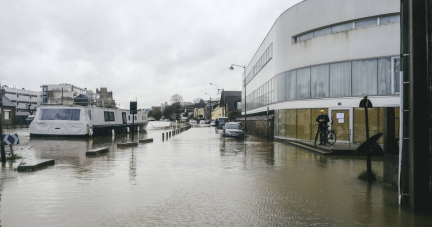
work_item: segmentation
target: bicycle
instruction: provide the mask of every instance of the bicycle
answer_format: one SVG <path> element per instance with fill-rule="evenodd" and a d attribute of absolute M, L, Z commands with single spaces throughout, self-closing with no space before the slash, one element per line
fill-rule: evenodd
<path fill-rule="evenodd" d="M 336 141 L 337 137 L 335 131 L 333 129 L 329 129 L 326 135 L 325 135 L 323 139 L 328 143 L 331 145 L 333 145 Z M 318 126 L 317 131 L 315 138 L 314 146 L 316 146 L 316 144 L 318 137 L 321 133 L 321 131 L 319 127 Z M 319 125 L 316 123 L 314 123 L 314 125 Z"/>

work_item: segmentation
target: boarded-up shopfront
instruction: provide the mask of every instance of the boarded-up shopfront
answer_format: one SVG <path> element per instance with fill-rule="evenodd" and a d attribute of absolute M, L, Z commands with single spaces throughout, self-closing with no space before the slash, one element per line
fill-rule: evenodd
<path fill-rule="evenodd" d="M 302 140 L 314 140 L 317 129 L 316 120 L 321 110 L 324 110 L 329 116 L 331 123 L 331 128 L 337 133 L 337 142 L 348 142 L 361 143 L 365 141 L 366 139 L 365 113 L 363 108 L 334 108 L 328 109 L 309 108 L 305 109 L 299 109 L 277 110 L 275 113 L 275 137 Z M 372 108 L 368 109 L 369 117 L 369 132 L 370 136 L 383 132 L 384 124 L 384 107 L 380 107 L 378 108 Z M 395 107 L 395 134 L 397 138 L 399 135 L 399 107 Z M 383 144 L 383 138 L 380 138 L 379 143 Z"/>

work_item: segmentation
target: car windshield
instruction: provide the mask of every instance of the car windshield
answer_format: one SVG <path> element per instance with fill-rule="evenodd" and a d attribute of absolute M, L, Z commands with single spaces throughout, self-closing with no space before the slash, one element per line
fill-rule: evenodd
<path fill-rule="evenodd" d="M 228 120 L 228 118 L 219 118 L 219 122 L 227 122 Z"/>
<path fill-rule="evenodd" d="M 227 129 L 241 129 L 241 126 L 238 124 L 228 124 L 224 127 Z"/>

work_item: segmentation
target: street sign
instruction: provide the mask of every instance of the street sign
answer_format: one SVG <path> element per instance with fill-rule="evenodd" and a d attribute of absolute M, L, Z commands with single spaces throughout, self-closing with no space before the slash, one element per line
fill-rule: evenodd
<path fill-rule="evenodd" d="M 3 134 L 3 137 L 2 135 L 4 145 L 16 145 L 20 143 L 19 140 L 18 135 L 16 134 Z"/>
<path fill-rule="evenodd" d="M 137 102 L 130 102 L 130 114 L 137 114 Z"/>

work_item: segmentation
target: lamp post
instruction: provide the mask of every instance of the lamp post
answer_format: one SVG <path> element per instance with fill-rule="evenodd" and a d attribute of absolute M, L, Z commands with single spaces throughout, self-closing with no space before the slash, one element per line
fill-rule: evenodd
<path fill-rule="evenodd" d="M 211 120 L 212 115 L 211 117 L 212 110 L 211 99 L 211 95 L 208 94 L 208 93 L 204 93 L 210 96 L 210 109 L 209 107 L 210 111 L 210 119 L 209 119 L 211 123 L 212 118 Z"/>
<path fill-rule="evenodd" d="M 246 95 L 247 95 L 246 90 L 246 83 L 244 84 L 245 92 L 245 103 L 244 101 L 245 105 L 244 104 L 245 112 L 245 125 L 244 129 L 245 127 L 244 136 L 244 141 L 246 141 L 246 137 L 247 125 L 247 120 L 246 115 L 247 111 L 246 106 L 247 108 Z M 234 67 L 232 66 L 240 67 L 244 69 L 245 80 L 244 81 L 246 80 L 246 66 L 243 66 L 232 64 L 230 68 L 228 69 L 233 70 L 234 70 Z"/>
<path fill-rule="evenodd" d="M 213 85 L 217 87 L 218 89 L 218 93 L 219 95 L 221 90 L 223 93 L 224 89 L 219 89 L 218 85 L 211 83 L 209 84 L 212 85 Z"/>

